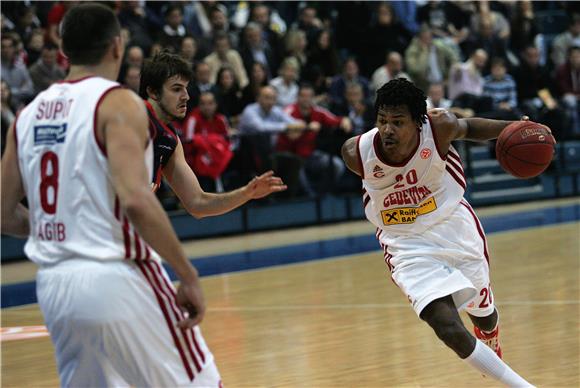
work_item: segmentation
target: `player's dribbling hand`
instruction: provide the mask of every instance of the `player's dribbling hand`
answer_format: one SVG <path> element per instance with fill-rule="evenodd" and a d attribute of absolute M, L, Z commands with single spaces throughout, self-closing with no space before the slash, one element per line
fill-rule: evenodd
<path fill-rule="evenodd" d="M 202 289 L 198 277 L 193 281 L 181 282 L 177 290 L 177 302 L 179 306 L 185 313 L 185 319 L 176 324 L 183 329 L 190 329 L 199 324 L 203 319 L 205 312 L 205 303 Z"/>
<path fill-rule="evenodd" d="M 246 186 L 245 189 L 247 191 L 249 198 L 254 199 L 258 199 L 266 196 L 274 192 L 278 192 L 286 190 L 287 186 L 283 182 L 281 178 L 274 176 L 274 172 L 271 170 L 263 174 L 253 178 Z"/>

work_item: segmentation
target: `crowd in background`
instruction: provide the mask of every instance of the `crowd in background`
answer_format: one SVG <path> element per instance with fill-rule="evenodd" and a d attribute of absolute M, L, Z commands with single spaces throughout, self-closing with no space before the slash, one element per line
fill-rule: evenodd
<path fill-rule="evenodd" d="M 184 2 L 118 1 L 108 3 L 117 12 L 127 49 L 118 81 L 138 93 L 142 62 L 161 50 L 169 50 L 190 61 L 195 74 L 188 87 L 190 97 L 186 119 L 174 123 L 183 144 L 187 160 L 207 191 L 222 191 L 240 186 L 254 175 L 271 168 L 287 182 L 290 189 L 280 196 L 292 197 L 358 190 L 361 184 L 346 171 L 340 157 L 341 143 L 374 127 L 374 92 L 392 78 L 407 77 L 426 92 L 428 107 L 444 107 L 461 117 L 475 116 L 513 120 L 524 114 L 551 127 L 559 140 L 580 138 L 580 2 L 484 1 L 298 2 L 245 2 L 188 1 Z M 3 138 L 18 111 L 38 93 L 66 76 L 68 61 L 59 50 L 59 24 L 67 10 L 79 2 L 2 2 L 1 33 L 1 113 Z M 167 207 L 175 206 L 171 199 L 164 198 Z"/>

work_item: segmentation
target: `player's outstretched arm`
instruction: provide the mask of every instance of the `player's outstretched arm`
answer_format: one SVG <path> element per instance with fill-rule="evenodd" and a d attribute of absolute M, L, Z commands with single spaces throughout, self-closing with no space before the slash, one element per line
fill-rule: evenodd
<path fill-rule="evenodd" d="M 271 170 L 253 179 L 246 185 L 231 192 L 215 194 L 203 191 L 196 176 L 187 163 L 184 156 L 183 147 L 179 142 L 172 156 L 163 171 L 164 175 L 172 189 L 179 198 L 187 211 L 196 218 L 219 215 L 237 208 L 250 200 L 264 197 L 274 192 L 286 190 L 286 186 L 279 177 L 274 176 Z"/>
<path fill-rule="evenodd" d="M 359 169 L 361 168 L 358 157 L 357 145 L 358 137 L 351 137 L 345 141 L 341 149 L 341 154 L 346 166 L 353 172 L 361 177 L 363 172 Z"/>
<path fill-rule="evenodd" d="M 180 323 L 183 327 L 192 327 L 202 320 L 205 310 L 205 306 L 197 272 L 188 260 L 172 227 L 166 214 L 150 187 L 150 182 L 145 163 L 145 146 L 149 140 L 147 115 L 143 102 L 129 90 L 119 89 L 111 92 L 105 97 L 98 113 L 98 136 L 106 148 L 113 185 L 118 196 L 121 206 L 142 238 L 172 266 L 181 282 L 177 297 L 181 307 L 189 312 L 190 318 Z"/>
<path fill-rule="evenodd" d="M 27 237 L 30 231 L 29 227 L 28 210 L 19 202 L 24 198 L 25 194 L 22 184 L 22 180 L 18 164 L 16 144 L 14 133 L 15 129 L 13 124 L 7 132 L 5 153 L 2 158 L 1 175 L 1 233 L 18 237 Z"/>
<path fill-rule="evenodd" d="M 433 109 L 428 112 L 438 136 L 445 142 L 449 143 L 454 140 L 462 139 L 476 141 L 483 141 L 496 139 L 504 128 L 514 121 L 509 121 L 480 118 L 457 119 L 456 116 L 444 109 Z M 528 120 L 528 116 L 523 116 L 521 120 Z"/>

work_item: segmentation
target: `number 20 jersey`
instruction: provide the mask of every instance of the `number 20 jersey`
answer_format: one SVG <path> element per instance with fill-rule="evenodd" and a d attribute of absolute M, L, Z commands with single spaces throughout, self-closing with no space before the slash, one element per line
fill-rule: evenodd
<path fill-rule="evenodd" d="M 98 77 L 89 77 L 75 81 L 56 83 L 38 95 L 21 113 L 16 122 L 15 133 L 20 170 L 30 213 L 30 235 L 25 246 L 25 253 L 34 262 L 41 265 L 51 265 L 67 259 L 88 258 L 98 260 L 140 259 L 158 259 L 158 255 L 140 238 L 122 211 L 112 185 L 105 148 L 97 141 L 96 130 L 97 110 L 104 96 L 110 91 L 120 87 L 118 83 Z M 152 175 L 152 142 L 148 143 L 145 157 L 149 175 Z"/>
<path fill-rule="evenodd" d="M 447 155 L 440 155 L 437 146 L 437 139 L 429 118 L 419 132 L 418 143 L 408 159 L 398 164 L 387 163 L 380 154 L 381 140 L 377 127 L 358 137 L 357 146 L 360 166 L 363 172 L 363 202 L 367 219 L 378 228 L 384 231 L 383 236 L 388 239 L 419 234 L 450 215 L 463 198 L 466 182 L 459 154 L 451 145 Z"/>

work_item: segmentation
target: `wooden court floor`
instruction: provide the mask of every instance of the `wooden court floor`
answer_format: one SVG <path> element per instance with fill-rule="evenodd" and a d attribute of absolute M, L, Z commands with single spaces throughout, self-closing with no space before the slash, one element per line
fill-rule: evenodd
<path fill-rule="evenodd" d="M 209 309 L 202 327 L 206 339 L 215 356 L 226 387 L 376 387 L 395 386 L 418 387 L 488 387 L 497 385 L 468 367 L 438 341 L 429 328 L 418 319 L 401 292 L 390 280 L 381 253 L 377 252 L 203 278 L 203 284 Z M 499 311 L 504 358 L 510 366 L 535 385 L 543 387 L 580 387 L 580 222 L 569 223 L 493 234 L 488 237 L 491 258 L 492 282 Z M 45 338 L 3 342 L 1 363 L 2 387 L 58 386 L 58 381 L 50 339 Z M 42 318 L 36 305 L 2 309 L 2 327 L 42 325 Z M 372 231 L 366 223 L 350 223 L 296 232 L 319 236 L 332 235 L 335 239 L 337 231 L 363 233 Z M 267 245 L 277 239 L 262 235 L 235 238 L 242 247 L 256 240 L 258 245 Z M 206 241 L 199 244 L 204 249 L 211 249 L 211 243 Z M 224 247 L 223 240 L 216 242 Z"/>

